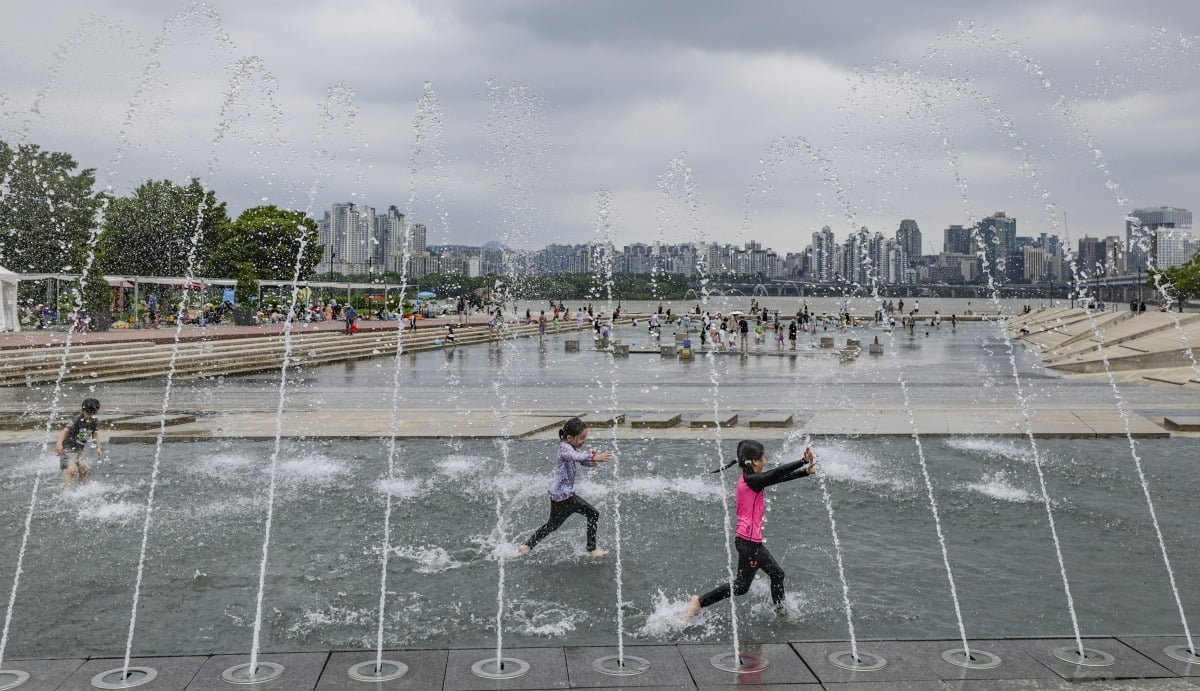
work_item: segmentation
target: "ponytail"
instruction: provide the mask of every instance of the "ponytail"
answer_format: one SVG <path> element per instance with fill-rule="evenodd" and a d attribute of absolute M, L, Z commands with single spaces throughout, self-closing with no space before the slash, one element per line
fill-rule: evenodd
<path fill-rule="evenodd" d="M 558 432 L 560 440 L 564 440 L 568 437 L 572 437 L 577 436 L 588 428 L 586 424 L 579 417 L 573 417 L 566 422 Z"/>
<path fill-rule="evenodd" d="M 765 449 L 760 442 L 752 440 L 742 440 L 738 445 L 735 459 L 729 462 L 722 467 L 708 472 L 713 473 L 717 473 L 722 472 L 736 464 L 740 465 L 744 472 L 750 469 L 751 462 L 762 459 L 765 453 Z"/>
<path fill-rule="evenodd" d="M 718 473 L 722 472 L 737 463 L 737 459 L 730 461 L 725 465 L 720 468 L 713 470 L 707 471 L 710 473 Z"/>

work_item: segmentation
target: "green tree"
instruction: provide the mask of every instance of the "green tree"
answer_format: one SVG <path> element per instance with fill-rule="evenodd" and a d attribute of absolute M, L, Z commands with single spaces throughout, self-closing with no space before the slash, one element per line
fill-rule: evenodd
<path fill-rule="evenodd" d="M 323 248 L 318 242 L 317 223 L 303 212 L 285 210 L 272 206 L 262 206 L 246 210 L 224 229 L 211 259 L 213 263 L 209 273 L 216 275 L 228 272 L 228 267 L 243 263 L 251 263 L 258 278 L 266 280 L 292 280 L 298 256 L 303 242 L 303 254 L 300 258 L 299 279 L 304 280 L 311 276 L 322 256 Z"/>
<path fill-rule="evenodd" d="M 234 265 L 233 277 L 236 281 L 235 290 L 235 304 L 240 307 L 246 307 L 252 305 L 258 294 L 259 287 L 255 267 L 248 262 L 239 262 Z"/>
<path fill-rule="evenodd" d="M 1200 252 L 1192 257 L 1189 261 L 1182 265 L 1157 271 L 1153 269 L 1147 269 L 1148 278 L 1147 285 L 1157 291 L 1160 284 L 1182 312 L 1186 301 L 1192 298 L 1200 297 Z"/>
<path fill-rule="evenodd" d="M 213 254 L 220 236 L 229 223 L 225 202 L 217 202 L 215 192 L 205 189 L 194 177 L 187 186 L 180 186 L 170 181 L 148 181 L 139 186 L 131 196 L 114 199 L 109 206 L 100 243 L 105 262 L 104 269 L 107 273 L 147 276 L 185 276 L 191 267 L 193 274 L 200 273 L 207 258 Z M 193 265 L 189 267 L 189 254 L 196 233 L 199 232 Z"/>
<path fill-rule="evenodd" d="M 87 274 L 86 279 L 80 287 L 83 307 L 90 313 L 95 314 L 110 313 L 112 309 L 113 297 L 113 291 L 95 265 Z"/>
<path fill-rule="evenodd" d="M 78 165 L 68 153 L 42 152 L 37 145 L 27 144 L 14 149 L 0 140 L 0 177 L 6 184 L 0 187 L 0 264 L 13 271 L 35 273 L 79 272 L 88 251 L 89 232 L 94 228 L 103 197 L 94 191 L 95 171 L 89 168 L 74 173 Z"/>

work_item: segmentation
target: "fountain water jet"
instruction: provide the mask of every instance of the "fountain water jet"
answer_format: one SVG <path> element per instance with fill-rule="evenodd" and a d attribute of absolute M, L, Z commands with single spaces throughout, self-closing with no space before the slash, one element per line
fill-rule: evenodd
<path fill-rule="evenodd" d="M 604 674 L 618 676 L 631 676 L 643 673 L 651 667 L 649 661 L 642 657 L 624 654 L 624 612 L 626 604 L 623 597 L 621 521 L 621 484 L 620 461 L 621 457 L 617 436 L 617 427 L 614 423 L 610 427 L 613 450 L 614 543 L 617 626 L 617 654 L 599 657 L 593 661 L 593 669 Z M 600 189 L 597 196 L 597 222 L 596 235 L 601 239 L 600 269 L 604 278 L 605 305 L 606 314 L 613 315 L 613 255 L 612 230 L 610 220 L 612 197 L 608 190 Z M 615 354 L 609 356 L 609 390 L 610 415 L 618 415 L 620 402 L 618 392 Z"/>
<path fill-rule="evenodd" d="M 510 246 L 519 229 L 525 228 L 529 221 L 530 192 L 526 185 L 527 170 L 540 169 L 530 164 L 540 152 L 534 146 L 542 135 L 540 101 L 527 87 L 501 88 L 493 77 L 487 82 L 491 103 L 487 129 L 496 145 L 496 168 L 513 188 L 505 196 L 508 201 L 505 246 Z M 498 574 L 496 626 L 496 656 L 476 661 L 471 668 L 472 673 L 482 678 L 498 680 L 511 679 L 525 674 L 530 668 L 528 661 L 503 656 L 503 626 L 506 549 L 506 521 L 501 490 L 497 482 L 495 497 L 496 526 L 493 533 L 497 549 Z M 506 417 L 502 421 L 498 443 L 504 477 L 511 473 L 510 455 L 512 420 Z M 503 353 L 505 348 L 515 346 L 508 320 L 498 319 L 501 334 L 498 343 L 499 353 Z M 508 383 L 502 373 L 491 384 L 503 406 L 507 408 Z M 516 277 L 519 272 L 513 251 L 506 249 L 504 256 L 505 274 Z M 500 306 L 514 300 L 513 314 L 516 315 L 515 297 L 509 284 L 504 284 L 498 292 Z"/>
<path fill-rule="evenodd" d="M 956 585 L 941 524 L 941 519 L 910 396 L 903 366 L 900 362 L 894 332 L 889 332 L 890 349 L 896 369 L 897 377 L 917 454 L 938 541 L 963 648 L 944 652 L 942 658 L 951 664 L 974 669 L 984 669 L 1000 665 L 1000 658 L 989 652 L 976 650 L 972 651 L 968 642 Z M 839 177 L 828 159 L 812 148 L 805 139 L 800 141 L 822 173 L 826 182 L 834 187 L 838 198 L 843 203 L 851 228 L 856 224 L 854 215 Z M 879 310 L 882 304 L 879 288 L 879 276 L 868 253 L 861 260 L 871 283 L 872 297 Z"/>
<path fill-rule="evenodd" d="M 864 672 L 876 671 L 886 666 L 887 660 L 882 656 L 859 650 L 854 627 L 852 605 L 843 560 L 843 554 L 827 480 L 823 474 L 818 473 L 817 478 L 830 527 L 838 574 L 842 590 L 843 603 L 851 647 L 849 651 L 836 651 L 828 655 L 828 660 L 837 667 L 851 671 Z M 762 184 L 761 188 L 752 187 L 747 191 L 743 235 L 749 232 L 752 192 L 757 191 L 764 196 L 770 189 L 770 175 L 785 161 L 795 156 L 802 147 L 803 138 L 793 139 L 780 137 L 772 142 L 768 155 L 755 179 Z M 803 428 L 790 432 L 783 447 L 789 448 L 802 436 L 805 447 L 812 447 L 812 441 L 807 431 Z"/>
<path fill-rule="evenodd" d="M 357 681 L 374 682 L 389 681 L 403 677 L 409 669 L 406 663 L 383 659 L 384 631 L 387 594 L 387 577 L 391 538 L 392 494 L 385 490 L 385 506 L 383 520 L 383 534 L 380 549 L 381 554 L 376 656 L 374 660 L 356 664 L 349 669 L 348 675 Z M 411 216 L 416 196 L 416 182 L 419 158 L 429 131 L 441 123 L 439 109 L 431 84 L 426 81 L 424 93 L 417 103 L 417 113 L 414 120 L 415 135 L 410 164 L 410 193 L 407 211 Z M 399 425 L 399 407 L 404 336 L 404 319 L 397 319 L 397 340 L 393 362 L 391 405 L 387 451 L 387 469 L 385 481 L 395 480 L 395 463 Z M 403 241 L 400 292 L 402 301 L 407 289 L 410 261 L 412 254 L 412 233 L 406 232 Z"/>
<path fill-rule="evenodd" d="M 1003 322 L 997 322 L 1006 348 L 1017 400 L 1023 417 L 1025 435 L 1028 440 L 1051 535 L 1076 644 L 1075 660 L 1103 660 L 1106 656 L 1110 665 L 1113 659 L 1105 653 L 1084 647 L 1061 546 L 1043 469 L 1043 463 L 1034 433 L 1028 398 L 1023 389 L 1017 366 L 1014 346 L 1004 329 Z M 960 169 L 957 152 L 933 103 L 927 89 L 920 88 L 916 83 L 904 83 L 922 101 L 922 110 L 931 121 L 934 134 L 940 138 L 955 178 L 955 182 L 969 223 L 973 229 L 972 236 L 976 246 L 976 253 L 985 271 L 990 298 L 997 311 L 1002 310 L 996 280 L 996 267 L 988 260 L 986 244 L 975 223 L 968 199 L 968 187 Z M 1017 135 L 1011 121 L 1000 108 L 984 95 L 974 94 L 987 105 L 985 109 L 1017 145 L 1022 157 L 1022 168 L 1029 171 L 1034 188 L 1045 201 L 1045 207 L 1053 227 L 1057 227 L 1054 203 L 1040 181 L 1037 167 L 1030 158 L 1029 149 L 1024 140 Z M 954 84 L 955 89 L 961 91 L 966 86 Z"/>
<path fill-rule="evenodd" d="M 128 103 L 105 187 L 107 194 L 103 197 L 98 214 L 100 220 L 90 232 L 87 243 L 88 251 L 78 284 L 75 288 L 75 308 L 77 312 L 83 309 L 83 288 L 95 262 L 96 251 L 106 209 L 112 197 L 113 181 L 129 141 L 128 136 L 141 97 L 149 85 L 151 76 L 157 69 L 170 32 L 176 25 L 189 19 L 197 13 L 216 22 L 219 30 L 220 26 L 219 18 L 213 10 L 205 6 L 192 6 L 177 13 L 163 23 L 163 27 L 152 48 L 134 96 Z M 11 689 L 21 685 L 30 677 L 26 672 L 2 670 L 3 661 L 32 522 L 42 471 L 40 464 L 32 489 L 2 633 L 0 633 L 0 677 L 13 676 Z M 63 378 L 66 374 L 73 332 L 69 330 L 62 353 L 40 455 L 45 455 L 61 398 Z M 119 674 L 116 689 L 139 685 L 152 680 L 157 675 L 154 670 L 142 667 L 129 668 L 127 650 L 124 668 L 97 675 L 93 682 L 109 683 L 105 680 L 115 672 Z M 58 72 L 57 66 L 52 72 L 50 83 L 40 91 L 31 107 L 31 113 L 38 114 L 41 103 L 48 94 Z M 233 45 L 221 29 L 215 36 L 217 43 L 229 49 Z M 20 136 L 23 140 L 27 137 L 31 121 L 25 120 Z M 11 166 L 0 180 L 0 188 L 5 187 Z M 61 48 L 56 54 L 59 61 L 64 57 Z M 145 551 L 145 536 L 141 551 Z"/>
<path fill-rule="evenodd" d="M 707 235 L 701 228 L 698 197 L 691 169 L 686 160 L 685 151 L 668 162 L 667 172 L 659 180 L 659 188 L 666 194 L 671 195 L 674 185 L 678 187 L 691 224 L 692 235 L 700 244 L 697 272 L 700 278 L 700 298 L 702 307 L 707 308 L 711 294 L 709 269 L 707 265 Z M 760 653 L 742 652 L 739 637 L 736 603 L 732 593 L 735 578 L 732 539 L 730 526 L 731 517 L 724 474 L 719 472 L 720 494 L 723 512 L 722 524 L 726 557 L 727 581 L 731 589 L 730 604 L 732 640 L 732 652 L 715 655 L 710 662 L 716 669 L 736 673 L 752 673 L 760 671 L 769 663 Z M 712 398 L 715 427 L 714 449 L 718 459 L 718 467 L 725 466 L 720 421 L 720 379 L 714 350 L 705 355 L 709 368 L 710 394 Z"/>
<path fill-rule="evenodd" d="M 1117 407 L 1122 419 L 1139 480 L 1155 532 L 1157 541 L 1186 640 L 1186 646 L 1170 646 L 1163 651 L 1179 661 L 1190 662 L 1199 658 L 1188 624 L 1171 564 L 1140 459 L 1129 426 L 1128 412 L 1115 380 L 1097 323 L 1085 300 L 1085 309 Z M 1105 186 L 1113 193 L 1119 208 L 1128 206 L 1128 200 L 1120 194 L 1120 186 L 1089 130 L 1083 126 L 1064 96 L 1060 95 L 1056 100 L 1055 107 L 1076 131 L 1092 155 L 1092 164 L 1105 176 Z M 1035 77 L 1039 88 L 1046 91 L 1052 90 L 1052 85 L 1039 63 L 1024 54 L 1016 44 L 993 34 L 990 38 L 993 45 L 1000 44 L 1005 48 L 1004 56 Z M 1200 375 L 1200 368 L 1179 319 L 1170 313 L 1194 372 Z M 1078 290 L 1086 294 L 1088 282 L 1077 265 L 1068 243 L 1068 250 L 1073 277 Z M 1059 651 L 1059 657 L 1070 662 L 1087 664 L 1088 654 L 1080 642 L 1077 652 Z M 1161 275 L 1156 273 L 1154 277 L 1157 290 L 1163 295 L 1167 305 L 1171 302 L 1168 285 L 1163 284 Z M 978 47 L 983 47 L 971 26 L 960 30 L 959 34 L 967 37 Z M 1140 231 L 1141 221 L 1130 214 L 1126 218 Z M 1051 220 L 1056 223 L 1052 213 Z"/>
<path fill-rule="evenodd" d="M 285 319 L 284 337 L 284 349 L 281 362 L 277 404 L 275 414 L 275 430 L 270 465 L 266 512 L 263 533 L 251 651 L 249 662 L 233 666 L 223 671 L 220 678 L 232 684 L 255 684 L 268 682 L 282 675 L 284 671 L 282 665 L 272 662 L 262 662 L 258 660 L 259 653 L 266 574 L 272 529 L 279 461 L 283 431 L 283 413 L 287 397 L 288 370 L 292 359 L 292 318 Z M 321 107 L 321 122 L 326 125 L 334 119 L 331 105 L 345 106 L 347 120 L 352 122 L 357 111 L 353 104 L 354 92 L 339 82 L 328 90 L 326 101 Z M 287 315 L 294 314 L 298 299 L 301 264 L 307 246 L 306 237 L 302 234 L 295 261 Z M 308 193 L 307 215 L 314 203 L 321 174 L 318 161 L 314 159 L 313 167 L 318 172 Z M 316 151 L 321 151 L 319 133 Z"/>

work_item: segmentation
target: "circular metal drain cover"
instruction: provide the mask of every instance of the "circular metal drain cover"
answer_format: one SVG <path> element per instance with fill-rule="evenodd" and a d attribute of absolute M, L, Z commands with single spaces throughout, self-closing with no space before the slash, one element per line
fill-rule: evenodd
<path fill-rule="evenodd" d="M 16 688 L 26 682 L 30 676 L 28 672 L 13 670 L 0 670 L 0 691 L 5 691 Z"/>
<path fill-rule="evenodd" d="M 348 671 L 349 677 L 358 681 L 371 682 L 382 682 L 397 679 L 405 675 L 408 671 L 408 666 L 404 663 L 387 660 L 382 660 L 378 664 L 373 660 L 354 665 Z"/>
<path fill-rule="evenodd" d="M 740 653 L 736 655 L 732 652 L 714 655 L 709 662 L 716 668 L 723 671 L 740 674 L 758 672 L 764 669 L 768 664 L 768 660 L 763 656 L 753 653 Z"/>
<path fill-rule="evenodd" d="M 101 689 L 124 689 L 136 687 L 153 681 L 157 676 L 157 671 L 151 668 L 140 667 L 119 668 L 100 673 L 94 676 L 91 681 L 93 687 Z"/>
<path fill-rule="evenodd" d="M 1080 649 L 1076 647 L 1061 647 L 1054 650 L 1055 657 L 1070 664 L 1094 667 L 1111 666 L 1115 661 L 1113 656 L 1105 652 L 1089 648 L 1082 648 L 1082 656 Z"/>
<path fill-rule="evenodd" d="M 969 654 L 963 649 L 954 649 L 943 652 L 942 659 L 953 665 L 970 669 L 990 669 L 1000 665 L 1001 659 L 997 656 L 988 652 L 972 649 Z"/>
<path fill-rule="evenodd" d="M 883 668 L 888 663 L 884 657 L 860 651 L 857 656 L 851 651 L 839 651 L 829 654 L 828 659 L 830 663 L 842 669 L 853 671 L 875 671 Z"/>
<path fill-rule="evenodd" d="M 1191 664 L 1200 664 L 1200 655 L 1194 649 L 1190 648 L 1186 645 L 1173 645 L 1164 648 L 1164 653 L 1176 660 Z"/>
<path fill-rule="evenodd" d="M 471 670 L 476 676 L 487 679 L 512 679 L 523 675 L 529 671 L 530 665 L 526 661 L 514 658 L 503 657 L 499 659 L 491 658 L 479 661 L 472 665 Z"/>
<path fill-rule="evenodd" d="M 611 655 L 596 659 L 593 663 L 593 670 L 605 674 L 619 676 L 631 676 L 643 673 L 651 667 L 649 661 L 638 656 L 626 655 L 622 658 L 616 655 Z"/>
<path fill-rule="evenodd" d="M 257 668 L 252 670 L 249 663 L 240 664 L 226 669 L 221 675 L 223 680 L 235 684 L 257 684 L 275 679 L 282 675 L 284 670 L 282 665 L 270 662 L 259 662 Z"/>

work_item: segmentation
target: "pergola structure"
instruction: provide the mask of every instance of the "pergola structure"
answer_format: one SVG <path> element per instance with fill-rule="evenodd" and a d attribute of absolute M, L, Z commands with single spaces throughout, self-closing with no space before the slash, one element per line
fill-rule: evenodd
<path fill-rule="evenodd" d="M 203 292 L 212 289 L 233 288 L 238 281 L 228 278 L 133 276 L 104 275 L 106 282 L 114 288 L 133 289 L 131 306 L 134 319 L 139 317 L 141 286 L 146 285 L 169 286 L 176 289 Z M 52 273 L 12 273 L 0 267 L 0 278 L 3 282 L 4 316 L 0 316 L 0 330 L 20 330 L 17 316 L 17 286 L 19 282 L 54 281 L 54 299 L 57 304 L 63 283 L 78 283 L 80 274 Z M 324 281 L 303 281 L 296 284 L 297 290 L 314 290 L 345 291 L 347 302 L 353 291 L 362 290 L 383 293 L 385 305 L 389 292 L 401 290 L 401 284 Z M 291 281 L 271 280 L 259 280 L 258 300 L 261 304 L 263 288 L 286 288 L 290 290 L 293 285 Z M 7 315 L 11 308 L 11 322 Z M 408 286 L 415 291 L 417 285 Z M 11 285 L 11 302 L 8 294 Z"/>

